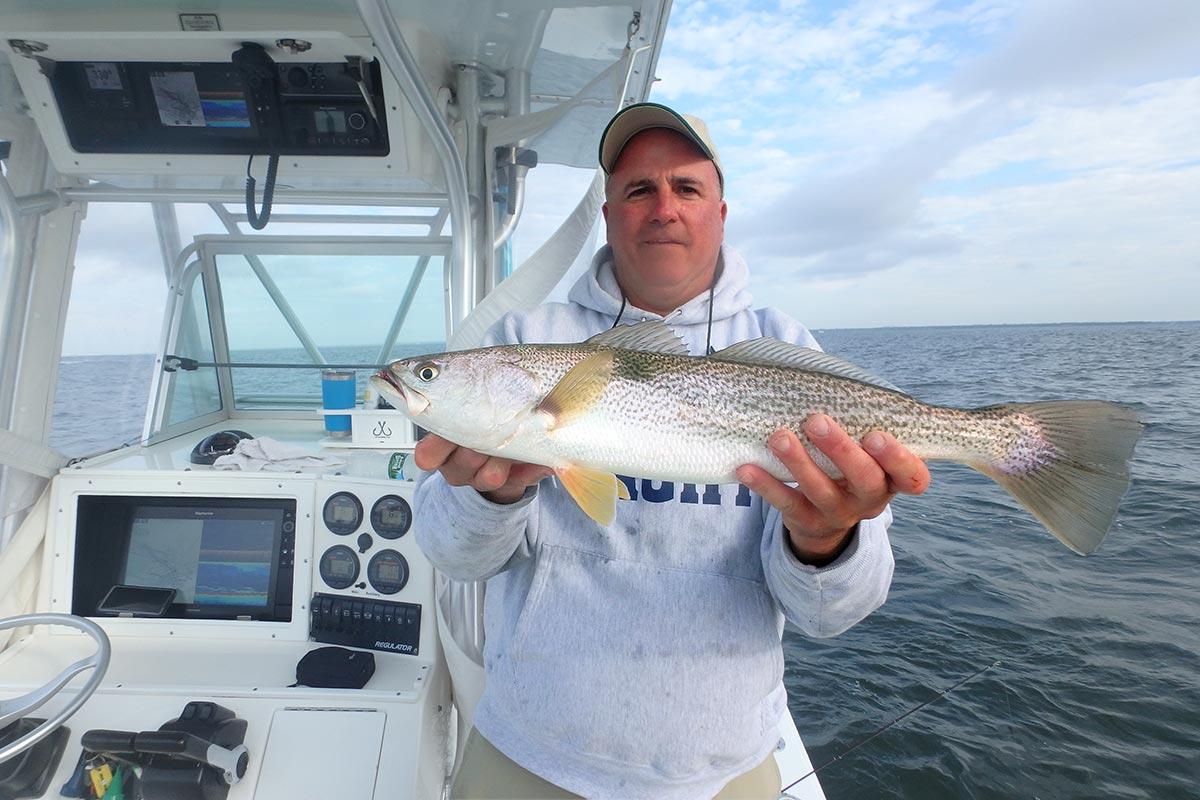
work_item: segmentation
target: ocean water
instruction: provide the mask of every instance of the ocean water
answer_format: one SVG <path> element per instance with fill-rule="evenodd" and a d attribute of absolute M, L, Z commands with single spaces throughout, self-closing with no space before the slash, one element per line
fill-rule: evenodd
<path fill-rule="evenodd" d="M 1200 798 L 1200 322 L 818 330 L 823 347 L 881 375 L 927 402 L 960 406 L 1065 398 L 1102 398 L 1135 407 L 1147 426 L 1133 461 L 1133 482 L 1111 534 L 1098 552 L 1086 558 L 1072 554 L 992 482 L 962 466 L 934 464 L 932 489 L 921 498 L 898 498 L 891 535 L 897 563 L 893 587 L 883 608 L 842 636 L 818 641 L 788 630 L 784 642 L 789 705 L 815 765 L 833 761 L 818 774 L 830 800 L 866 798 L 1031 798 Z M 147 356 L 63 359 L 52 442 L 75 455 L 138 437 L 153 360 Z M 843 756 L 856 743 L 953 684 L 996 661 L 1001 663 Z M 286 391 L 317 394 L 315 375 L 293 377 Z M 247 381 L 274 379 L 265 371 Z M 335 357 L 355 361 L 348 350 Z"/>
<path fill-rule="evenodd" d="M 893 585 L 884 608 L 839 637 L 821 641 L 790 633 L 785 638 L 790 706 L 815 765 L 830 761 L 873 731 L 997 659 L 1001 664 L 896 725 L 818 773 L 829 798 L 1200 798 L 1200 323 L 830 330 L 816 333 L 825 348 L 878 373 L 925 401 L 966 407 L 1013 400 L 1099 398 L 1135 407 L 1147 426 L 1132 464 L 1133 480 L 1109 538 L 1089 557 L 1073 555 L 991 481 L 959 465 L 934 464 L 932 489 L 923 497 L 897 499 L 891 537 L 897 563 Z"/>

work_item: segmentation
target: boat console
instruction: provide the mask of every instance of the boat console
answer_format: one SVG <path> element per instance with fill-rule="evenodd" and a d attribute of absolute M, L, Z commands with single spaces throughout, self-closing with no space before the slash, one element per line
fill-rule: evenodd
<path fill-rule="evenodd" d="M 65 469 L 53 482 L 44 564 L 48 609 L 82 616 L 102 628 L 111 643 L 111 662 L 93 697 L 68 721 L 45 796 L 55 797 L 93 770 L 99 751 L 113 764 L 137 764 L 146 800 L 196 798 L 385 797 L 438 796 L 447 767 L 450 697 L 433 612 L 434 574 L 410 535 L 412 481 L 388 479 L 376 453 L 337 452 L 344 465 L 312 473 L 233 472 L 189 464 L 188 454 L 211 428 L 156 444 L 117 452 Z M 95 648 L 91 638 L 74 629 L 39 627 L 0 654 L 0 696 L 20 695 Z M 360 689 L 297 685 L 297 665 L 306 654 L 328 645 L 372 655 L 375 670 Z M 254 432 L 300 443 L 310 432 L 314 450 L 322 432 L 320 421 L 256 420 Z M 48 717 L 71 698 L 82 677 L 37 712 Z"/>

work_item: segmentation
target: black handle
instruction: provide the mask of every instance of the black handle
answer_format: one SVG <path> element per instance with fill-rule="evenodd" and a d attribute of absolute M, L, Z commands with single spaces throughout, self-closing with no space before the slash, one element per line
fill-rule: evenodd
<path fill-rule="evenodd" d="M 138 734 L 135 744 L 138 752 L 153 754 L 167 754 L 187 758 L 202 763 L 208 763 L 208 753 L 211 743 L 192 734 L 175 731 L 151 731 Z"/>
<path fill-rule="evenodd" d="M 84 750 L 96 753 L 135 753 L 135 739 L 139 734 L 134 732 L 102 729 L 97 729 L 84 732 L 81 738 L 81 745 Z"/>

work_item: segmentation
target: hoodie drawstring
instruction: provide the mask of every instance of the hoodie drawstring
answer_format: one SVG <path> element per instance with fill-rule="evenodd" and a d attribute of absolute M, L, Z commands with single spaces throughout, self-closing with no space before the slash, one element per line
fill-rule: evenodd
<path fill-rule="evenodd" d="M 627 299 L 622 289 L 620 290 L 622 299 L 619 311 L 610 330 L 615 329 L 620 321 L 626 306 Z M 710 313 L 711 315 L 711 308 Z"/>

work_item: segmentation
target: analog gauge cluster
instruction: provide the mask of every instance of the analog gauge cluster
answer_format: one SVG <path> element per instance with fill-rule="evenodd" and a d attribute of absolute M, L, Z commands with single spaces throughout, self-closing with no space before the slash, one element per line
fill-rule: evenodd
<path fill-rule="evenodd" d="M 410 571 L 408 561 L 398 549 L 400 539 L 408 533 L 412 524 L 412 509 L 406 499 L 396 494 L 386 494 L 375 499 L 368 507 L 358 495 L 350 491 L 338 491 L 327 498 L 322 509 L 322 522 L 325 530 L 341 541 L 326 547 L 319 560 L 318 567 L 321 580 L 328 587 L 337 590 L 356 588 L 384 595 L 394 595 L 400 592 L 408 582 Z"/>

